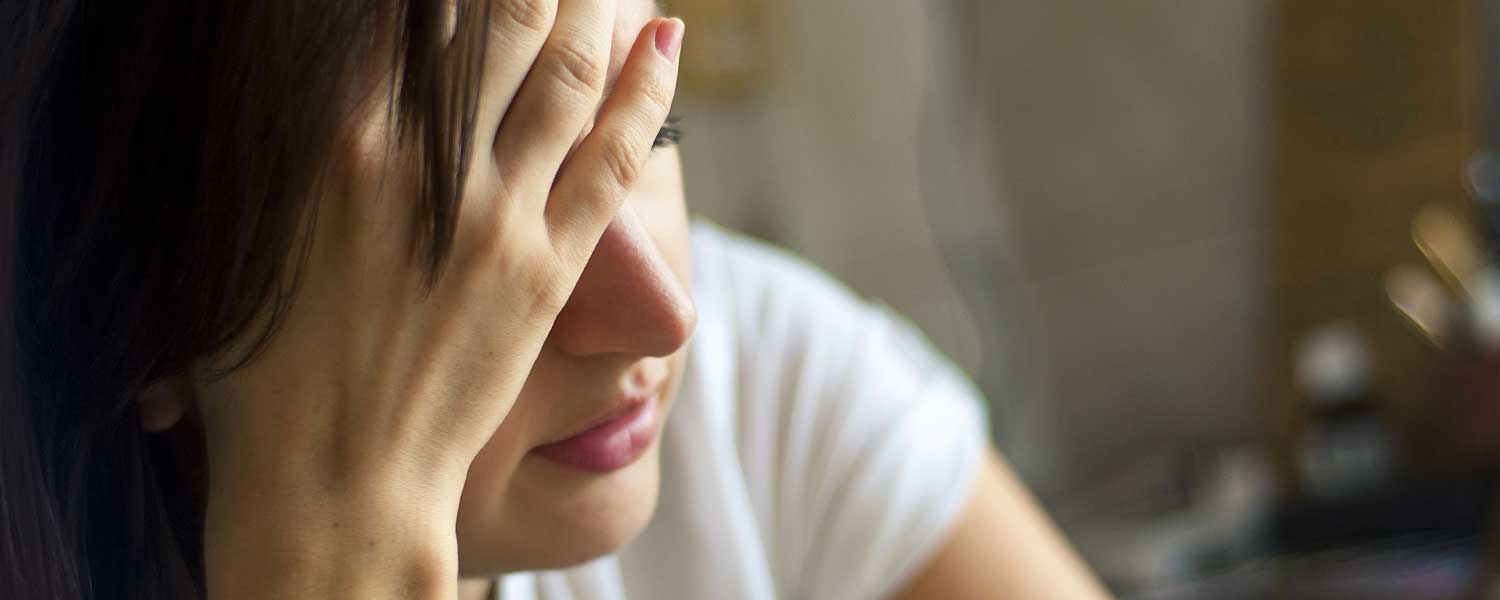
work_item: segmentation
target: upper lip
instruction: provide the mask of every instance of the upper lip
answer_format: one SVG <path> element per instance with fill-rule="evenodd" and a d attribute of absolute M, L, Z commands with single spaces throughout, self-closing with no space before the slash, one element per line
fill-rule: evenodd
<path fill-rule="evenodd" d="M 644 385 L 615 390 L 607 402 L 607 407 L 579 425 L 571 429 L 565 434 L 557 437 L 542 445 L 548 445 L 565 441 L 628 414 L 643 404 L 651 401 L 659 395 L 665 384 L 667 378 L 663 377 L 649 382 Z"/>

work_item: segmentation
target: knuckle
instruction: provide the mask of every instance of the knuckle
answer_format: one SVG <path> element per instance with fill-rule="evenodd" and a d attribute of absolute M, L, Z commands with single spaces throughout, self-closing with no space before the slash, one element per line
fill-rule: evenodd
<path fill-rule="evenodd" d="M 617 192 L 622 193 L 630 188 L 639 177 L 644 167 L 645 161 L 645 153 L 623 136 L 615 135 L 604 138 L 601 159 L 605 170 L 614 184 L 618 186 Z"/>
<path fill-rule="evenodd" d="M 554 12 L 552 0 L 495 0 L 496 19 L 491 20 L 496 32 L 508 35 L 519 30 L 536 34 L 544 34 L 551 29 Z"/>
<path fill-rule="evenodd" d="M 568 277 L 568 270 L 558 264 L 554 264 L 537 276 L 538 284 L 533 299 L 537 312 L 547 315 L 555 315 L 563 309 L 570 298 L 575 278 Z"/>
<path fill-rule="evenodd" d="M 552 44 L 549 50 L 545 51 L 544 66 L 550 76 L 572 93 L 585 98 L 594 98 L 602 93 L 607 73 L 605 58 L 590 45 L 579 40 L 564 37 Z"/>
<path fill-rule="evenodd" d="M 481 268 L 503 258 L 506 237 L 503 233 L 503 226 L 492 217 L 468 220 L 464 225 L 467 229 L 467 238 L 470 242 L 470 251 L 467 253 L 475 265 Z"/>
<path fill-rule="evenodd" d="M 666 118 L 670 111 L 674 97 L 673 90 L 657 81 L 652 85 L 646 86 L 642 96 L 654 120 L 658 121 Z"/>
<path fill-rule="evenodd" d="M 551 252 L 537 252 L 522 264 L 512 265 L 510 273 L 514 274 L 513 285 L 518 293 L 519 309 L 524 313 L 541 317 L 549 317 L 557 314 L 565 305 L 570 296 L 571 288 L 564 265 Z"/>
<path fill-rule="evenodd" d="M 487 268 L 499 261 L 505 261 L 511 258 L 508 248 L 515 243 L 515 229 L 517 222 L 516 216 L 503 209 L 505 203 L 495 202 L 466 202 L 460 216 L 460 227 L 464 228 L 458 235 L 467 241 L 469 248 L 466 254 L 481 268 Z"/>

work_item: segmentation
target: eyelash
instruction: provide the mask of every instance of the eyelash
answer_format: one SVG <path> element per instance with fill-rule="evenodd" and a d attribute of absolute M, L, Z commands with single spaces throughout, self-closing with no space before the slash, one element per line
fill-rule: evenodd
<path fill-rule="evenodd" d="M 653 149 L 667 147 L 676 147 L 682 138 L 683 132 L 679 125 L 681 118 L 674 115 L 668 117 L 658 133 L 653 143 Z"/>

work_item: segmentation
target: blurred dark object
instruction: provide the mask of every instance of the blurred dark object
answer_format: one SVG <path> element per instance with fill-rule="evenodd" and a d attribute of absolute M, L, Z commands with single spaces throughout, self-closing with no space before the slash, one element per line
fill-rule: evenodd
<path fill-rule="evenodd" d="M 1275 508 L 1269 521 L 1271 545 L 1278 553 L 1298 554 L 1331 549 L 1353 544 L 1364 544 L 1407 536 L 1478 537 L 1484 530 L 1493 496 L 1494 475 L 1488 472 L 1455 472 L 1442 475 L 1400 480 L 1376 487 L 1352 490 L 1340 497 L 1289 501 Z"/>
<path fill-rule="evenodd" d="M 1396 311 L 1405 316 L 1417 334 L 1439 352 L 1432 363 L 1422 403 L 1436 438 L 1445 440 L 1451 464 L 1485 465 L 1500 461 L 1500 269 L 1489 251 L 1480 240 L 1487 235 L 1484 224 L 1476 227 L 1443 208 L 1429 205 L 1419 212 L 1413 223 L 1413 239 L 1428 261 L 1422 265 L 1403 264 L 1393 268 L 1387 278 L 1387 292 Z M 1442 286 L 1432 274 L 1441 275 Z"/>
<path fill-rule="evenodd" d="M 1478 51 L 1475 1 L 1427 2 L 1331 0 L 1320 2 L 1275 0 L 1267 7 L 1270 31 L 1267 232 L 1268 316 L 1266 430 L 1274 468 L 1283 493 L 1296 497 L 1307 491 L 1301 443 L 1312 412 L 1306 395 L 1296 387 L 1293 368 L 1296 345 L 1312 330 L 1330 323 L 1352 323 L 1369 347 L 1369 384 L 1376 412 L 1387 427 L 1403 462 L 1418 470 L 1453 463 L 1457 455 L 1434 408 L 1432 388 L 1442 355 L 1412 332 L 1381 294 L 1388 269 L 1402 263 L 1422 264 L 1423 256 L 1411 242 L 1411 222 L 1419 207 L 1435 203 L 1464 216 L 1473 208 L 1462 171 L 1476 149 Z"/>
<path fill-rule="evenodd" d="M 1270 477 L 1261 453 L 1245 445 L 1217 446 L 1191 445 L 1156 453 L 1078 493 L 1074 499 L 1058 504 L 1053 514 L 1103 580 L 1117 592 L 1130 592 L 1170 586 L 1265 556 L 1266 517 L 1272 502 Z"/>
<path fill-rule="evenodd" d="M 1478 587 L 1489 550 L 1485 532 L 1500 525 L 1493 514 L 1495 471 L 1456 469 L 1345 486 L 1325 497 L 1271 497 L 1265 464 L 1246 448 L 1186 447 L 1125 470 L 1059 512 L 1058 518 L 1118 596 L 1130 599 L 1210 598 L 1215 599 L 1469 599 Z"/>
<path fill-rule="evenodd" d="M 1487 239 L 1489 254 L 1493 258 L 1500 253 L 1500 3 L 1495 0 L 1482 0 L 1477 8 L 1479 39 L 1480 131 L 1480 149 L 1469 162 L 1467 172 L 1471 191 L 1478 205 Z"/>
<path fill-rule="evenodd" d="M 1394 476 L 1398 462 L 1393 440 L 1379 414 L 1379 400 L 1374 394 L 1370 379 L 1369 348 L 1363 335 L 1353 324 L 1346 322 L 1317 327 L 1300 341 L 1295 353 L 1295 378 L 1297 387 L 1308 402 L 1308 421 L 1299 440 L 1300 462 L 1305 479 L 1304 491 L 1311 498 L 1340 498 L 1381 484 Z"/>
<path fill-rule="evenodd" d="M 1487 253 L 1492 259 L 1500 258 L 1500 148 L 1492 141 L 1487 143 L 1486 148 L 1469 161 L 1467 172 L 1469 184 L 1479 207 L 1480 214 L 1485 223 L 1486 245 Z"/>
<path fill-rule="evenodd" d="M 1495 527 L 1490 509 L 1493 504 L 1493 472 L 1455 472 L 1419 480 L 1393 481 L 1379 487 L 1349 490 L 1343 498 L 1289 500 L 1272 508 L 1259 537 L 1256 554 L 1216 556 L 1212 548 L 1201 548 L 1195 571 L 1141 586 L 1116 588 L 1122 597 L 1133 600 L 1220 599 L 1236 600 L 1285 599 L 1318 599 L 1465 600 L 1474 597 L 1488 558 L 1484 532 Z"/>
<path fill-rule="evenodd" d="M 1440 428 L 1447 432 L 1459 461 L 1468 464 L 1489 464 L 1500 460 L 1500 356 L 1489 354 L 1481 356 L 1456 357 L 1439 365 L 1434 374 L 1434 390 Z"/>
<path fill-rule="evenodd" d="M 1467 597 L 1475 575 L 1479 541 L 1473 537 L 1413 536 L 1327 550 L 1310 554 L 1270 558 L 1169 588 L 1124 595 L 1126 600 L 1416 600 L 1455 600 Z"/>

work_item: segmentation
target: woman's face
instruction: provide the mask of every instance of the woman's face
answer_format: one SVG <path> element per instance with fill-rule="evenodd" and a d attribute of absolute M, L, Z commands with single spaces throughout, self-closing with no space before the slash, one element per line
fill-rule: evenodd
<path fill-rule="evenodd" d="M 457 524 L 461 573 L 468 576 L 571 565 L 617 550 L 645 526 L 655 507 L 659 473 L 657 438 L 681 379 L 686 344 L 697 320 L 690 293 L 690 249 L 678 151 L 659 147 L 618 215 L 602 237 L 571 298 L 559 316 L 514 408 L 471 466 L 463 494 Z M 610 76 L 612 83 L 638 32 L 657 12 L 650 0 L 622 0 L 617 18 Z"/>
<path fill-rule="evenodd" d="M 690 249 L 678 151 L 671 147 L 656 149 L 615 220 L 609 225 L 555 324 L 511 412 L 473 462 L 463 489 L 457 526 L 461 575 L 484 576 L 512 571 L 569 566 L 614 551 L 639 533 L 654 511 L 658 482 L 657 439 L 681 380 L 685 347 L 697 321 L 690 293 Z M 651 0 L 620 0 L 610 70 L 610 87 L 638 33 L 657 12 Z M 178 422 L 191 394 L 160 385 L 142 396 L 142 426 L 151 432 L 169 429 Z"/>

